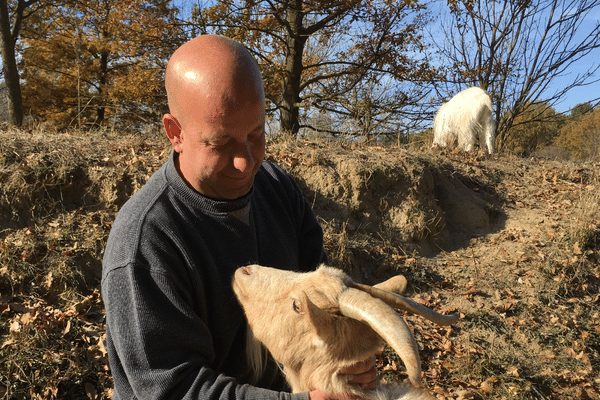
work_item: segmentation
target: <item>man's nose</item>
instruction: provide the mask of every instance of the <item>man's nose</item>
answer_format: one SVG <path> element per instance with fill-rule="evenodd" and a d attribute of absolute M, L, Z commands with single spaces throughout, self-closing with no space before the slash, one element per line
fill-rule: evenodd
<path fill-rule="evenodd" d="M 252 154 L 252 150 L 249 142 L 245 142 L 238 145 L 235 153 L 233 158 L 233 162 L 234 168 L 242 172 L 246 172 L 254 167 L 254 160 Z"/>

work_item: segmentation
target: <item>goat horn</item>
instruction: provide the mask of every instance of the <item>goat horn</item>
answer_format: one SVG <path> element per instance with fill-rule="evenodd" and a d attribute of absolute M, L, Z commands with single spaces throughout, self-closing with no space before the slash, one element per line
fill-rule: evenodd
<path fill-rule="evenodd" d="M 345 316 L 366 323 L 388 343 L 396 352 L 399 355 L 406 367 L 409 379 L 414 386 L 420 386 L 421 374 L 421 365 L 416 343 L 413 335 L 403 318 L 392 308 L 379 299 L 372 297 L 366 292 L 351 288 L 340 294 L 339 301 L 340 312 Z"/>
<path fill-rule="evenodd" d="M 446 315 L 440 314 L 422 305 L 404 297 L 378 288 L 362 284 L 354 283 L 350 287 L 363 291 L 376 298 L 380 299 L 393 308 L 404 310 L 423 317 L 439 325 L 451 325 L 459 320 L 459 314 Z"/>

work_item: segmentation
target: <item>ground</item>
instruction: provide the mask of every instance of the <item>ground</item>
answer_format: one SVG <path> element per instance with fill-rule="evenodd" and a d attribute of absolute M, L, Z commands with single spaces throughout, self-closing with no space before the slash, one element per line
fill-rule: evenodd
<path fill-rule="evenodd" d="M 354 144 L 270 140 L 266 156 L 294 175 L 324 228 L 326 248 L 332 265 L 344 269 L 356 280 L 373 284 L 395 274 L 404 274 L 410 282 L 405 295 L 443 313 L 459 312 L 461 320 L 452 327 L 438 327 L 415 316 L 406 316 L 420 346 L 425 386 L 440 399 L 600 399 L 600 165 L 501 155 L 488 155 Z M 41 398 L 110 399 L 112 383 L 104 346 L 104 318 L 99 286 L 103 248 L 117 210 L 165 160 L 170 150 L 163 138 L 98 134 L 85 136 L 26 131 L 0 131 L 0 279 L 0 399 Z M 392 381 L 406 378 L 401 361 L 387 350 L 378 361 L 382 379 Z"/>

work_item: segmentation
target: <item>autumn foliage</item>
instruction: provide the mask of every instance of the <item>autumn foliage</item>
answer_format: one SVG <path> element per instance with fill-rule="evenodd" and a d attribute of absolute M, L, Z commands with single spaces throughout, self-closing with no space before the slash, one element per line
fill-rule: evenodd
<path fill-rule="evenodd" d="M 95 0 L 83 2 L 68 2 L 58 6 L 46 6 L 28 18 L 22 29 L 21 52 L 21 77 L 24 82 L 23 89 L 25 114 L 34 116 L 56 127 L 101 125 L 116 117 L 123 123 L 141 124 L 164 109 L 163 71 L 168 58 L 180 42 L 177 26 L 172 23 L 176 12 L 167 2 L 132 0 L 116 2 L 105 0 Z"/>
<path fill-rule="evenodd" d="M 600 108 L 573 118 L 561 129 L 555 141 L 556 145 L 567 149 L 576 159 L 585 161 L 600 160 Z"/>
<path fill-rule="evenodd" d="M 548 146 L 552 145 L 565 118 L 554 110 L 551 106 L 546 103 L 528 104 L 526 110 L 518 115 L 514 120 L 512 128 L 506 136 L 506 140 L 504 144 L 504 149 L 517 154 L 529 155 Z"/>

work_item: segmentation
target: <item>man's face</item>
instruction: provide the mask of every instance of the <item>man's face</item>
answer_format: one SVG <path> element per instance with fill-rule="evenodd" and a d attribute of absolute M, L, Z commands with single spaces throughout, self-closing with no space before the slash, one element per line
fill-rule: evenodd
<path fill-rule="evenodd" d="M 265 135 L 264 128 L 265 120 L 264 101 L 252 101 L 228 106 L 218 105 L 207 107 L 192 105 L 188 107 L 188 112 L 181 123 L 182 142 L 175 149 L 179 154 L 179 169 L 185 180 L 197 191 L 214 199 L 235 199 L 248 193 L 253 184 L 254 178 L 263 160 L 265 152 Z"/>

